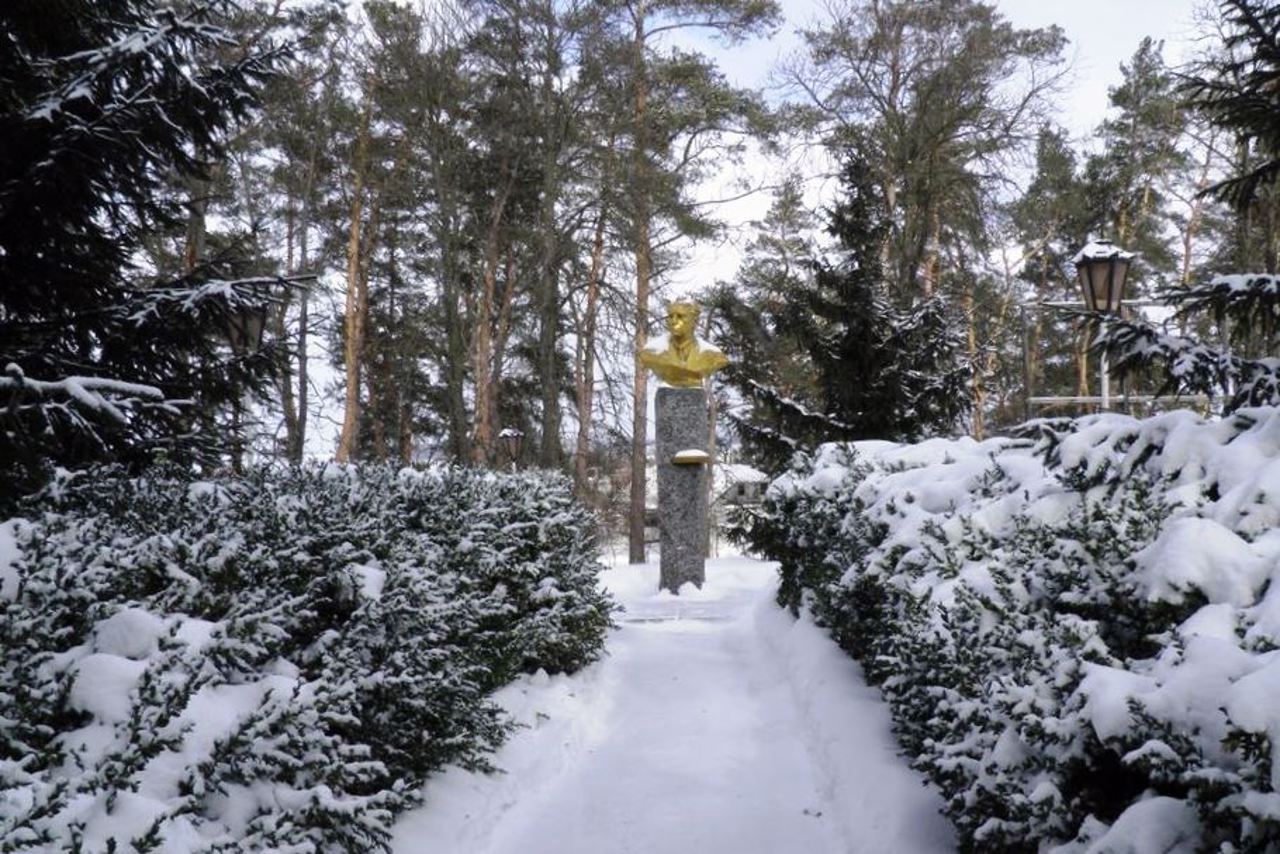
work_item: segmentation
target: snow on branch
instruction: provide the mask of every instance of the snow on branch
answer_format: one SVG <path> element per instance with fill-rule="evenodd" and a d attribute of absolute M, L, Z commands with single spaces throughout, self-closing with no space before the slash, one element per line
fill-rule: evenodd
<path fill-rule="evenodd" d="M 158 387 L 101 377 L 71 376 L 54 381 L 46 381 L 27 377 L 18 365 L 9 362 L 0 378 L 0 394 L 7 393 L 10 397 L 8 407 L 11 413 L 35 409 L 46 409 L 51 400 L 60 409 L 65 401 L 69 401 L 82 408 L 122 425 L 128 424 L 127 412 L 146 404 L 165 403 L 165 395 Z M 28 395 L 39 399 L 33 403 L 22 402 Z"/>
<path fill-rule="evenodd" d="M 1280 277 L 1268 274 L 1248 273 L 1217 276 L 1208 283 L 1175 290 L 1167 290 L 1157 295 L 1160 300 L 1176 307 L 1180 315 L 1210 313 L 1219 320 L 1227 317 L 1252 329 L 1257 329 L 1268 335 L 1273 334 L 1280 319 Z"/>
<path fill-rule="evenodd" d="M 747 384 L 750 388 L 754 397 L 771 405 L 779 410 L 788 412 L 799 418 L 816 425 L 823 426 L 839 431 L 854 432 L 857 428 L 827 414 L 815 411 L 807 407 L 802 403 L 784 395 L 776 389 L 765 385 L 753 379 L 748 379 Z"/>
<path fill-rule="evenodd" d="M 197 284 L 178 283 L 169 287 L 149 289 L 137 292 L 124 308 L 127 321 L 136 327 L 153 320 L 159 319 L 174 311 L 195 317 L 210 309 L 229 312 L 260 308 L 264 305 L 280 303 L 277 289 L 299 287 L 304 283 L 316 279 L 315 275 L 267 276 L 228 280 L 218 279 L 203 281 Z"/>
<path fill-rule="evenodd" d="M 120 174 L 132 175 L 139 186 L 157 185 L 157 176 L 173 170 L 183 174 L 200 174 L 205 165 L 201 159 L 216 151 L 231 120 L 243 119 L 255 95 L 252 80 L 261 80 L 287 49 L 277 45 L 250 52 L 229 49 L 238 42 L 217 20 L 238 8 L 233 0 L 199 0 L 180 13 L 172 9 L 144 9 L 109 22 L 109 43 L 65 56 L 32 60 L 32 72 L 43 79 L 43 89 L 19 109 L 21 131 L 38 139 L 45 156 L 23 176 L 22 186 L 39 185 L 53 175 L 82 168 L 85 161 L 109 156 Z M 14 182 L 0 188 L 0 196 L 17 192 L 18 186 Z"/>
<path fill-rule="evenodd" d="M 177 35 L 217 44 L 231 45 L 235 42 L 226 31 L 205 22 L 215 7 L 223 3 L 205 2 L 197 5 L 180 17 L 167 11 L 107 45 L 58 58 L 51 64 L 80 67 L 80 72 L 49 93 L 28 112 L 28 119 L 49 121 L 76 102 L 92 100 L 100 83 L 114 78 L 120 65 L 161 49 Z"/>
<path fill-rule="evenodd" d="M 1225 396 L 1227 412 L 1243 407 L 1280 404 L 1280 358 L 1245 358 L 1187 337 L 1169 333 L 1164 327 L 1142 319 L 1083 314 L 1095 332 L 1093 348 L 1110 357 L 1113 371 L 1122 378 L 1149 367 L 1163 373 L 1164 381 L 1157 394 Z M 1249 333 L 1260 334 L 1270 341 L 1280 327 L 1280 277 L 1270 274 L 1250 273 L 1218 276 L 1204 284 L 1161 291 L 1156 300 L 1175 309 L 1176 317 L 1184 319 L 1211 313 L 1219 322 L 1229 317 Z"/>
<path fill-rule="evenodd" d="M 1228 395 L 1226 409 L 1231 412 L 1243 406 L 1280 405 L 1280 359 L 1272 358 L 1249 359 L 1240 357 L 1185 337 L 1167 333 L 1160 327 L 1145 320 L 1099 316 L 1088 319 L 1097 328 L 1093 348 L 1106 353 L 1111 360 L 1112 371 L 1122 377 L 1146 368 L 1156 368 L 1164 374 L 1164 382 L 1157 394 L 1185 394 Z"/>

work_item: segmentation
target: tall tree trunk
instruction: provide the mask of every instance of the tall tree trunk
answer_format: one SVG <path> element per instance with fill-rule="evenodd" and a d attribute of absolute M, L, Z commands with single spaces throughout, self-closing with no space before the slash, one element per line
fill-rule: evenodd
<path fill-rule="evenodd" d="M 470 459 L 469 420 L 465 397 L 465 389 L 469 356 L 466 325 L 460 307 L 463 301 L 463 285 L 457 246 L 457 216 L 450 190 L 438 181 L 437 186 L 438 197 L 442 199 L 440 221 L 442 225 L 441 251 L 441 302 L 444 318 L 445 347 L 444 368 L 446 416 L 450 453 L 455 462 Z"/>
<path fill-rule="evenodd" d="M 631 464 L 632 479 L 630 488 L 629 521 L 629 559 L 631 563 L 643 563 L 645 559 L 644 540 L 646 497 L 647 457 L 647 373 L 638 356 L 647 338 L 650 279 L 652 266 L 647 210 L 642 220 L 637 223 L 637 241 L 635 256 L 637 285 L 636 292 L 636 322 L 634 344 L 633 422 Z"/>
<path fill-rule="evenodd" d="M 281 405 L 284 419 L 286 455 L 290 461 L 294 462 L 294 448 L 299 444 L 298 435 L 299 416 L 293 386 L 293 375 L 288 348 L 281 347 L 278 354 L 279 388 L 281 395 Z M 291 198 L 286 206 L 286 254 L 285 269 L 287 275 L 294 275 L 297 271 L 295 252 L 297 225 L 297 212 Z M 272 317 L 273 333 L 277 340 L 283 342 L 288 334 L 287 319 L 291 294 L 287 292 Z"/>
<path fill-rule="evenodd" d="M 391 457 L 392 432 L 389 428 L 389 416 L 396 417 L 395 438 L 399 442 L 400 383 L 397 376 L 397 367 L 402 355 L 394 349 L 395 338 L 374 336 L 370 339 L 367 354 L 372 363 L 366 366 L 368 404 L 365 420 L 372 433 L 371 446 L 374 459 L 386 463 Z M 394 328 L 397 322 L 397 236 L 394 225 L 386 231 L 387 256 L 385 299 L 383 323 Z M 378 221 L 376 211 L 382 206 L 378 203 L 370 217 L 370 233 L 376 229 Z M 365 257 L 367 265 L 372 248 Z"/>
<path fill-rule="evenodd" d="M 541 256 L 538 274 L 538 295 L 539 335 L 537 345 L 538 372 L 541 386 L 541 413 L 539 463 L 542 467 L 551 469 L 560 467 L 563 452 L 561 437 L 561 382 L 558 357 L 560 308 L 559 269 L 560 240 L 556 219 L 556 207 L 561 187 L 558 144 L 547 144 L 542 169 L 543 178 L 539 222 L 542 238 Z M 556 126 L 552 133 L 557 141 L 563 138 L 554 109 L 554 79 L 549 62 L 542 83 L 543 105 L 552 112 L 548 126 Z"/>
<path fill-rule="evenodd" d="M 290 462 L 300 466 L 304 456 L 307 430 L 309 397 L 308 356 L 307 352 L 309 329 L 309 290 L 303 287 L 298 294 L 299 306 L 297 347 L 295 356 L 297 367 L 296 420 L 288 451 Z M 310 259 L 309 254 L 310 223 L 314 213 L 314 199 L 319 147 L 319 143 L 313 143 L 307 169 L 298 228 L 298 260 L 297 271 L 305 273 L 309 268 Z"/>
<path fill-rule="evenodd" d="M 1241 271 L 1253 270 L 1252 233 L 1252 222 L 1253 204 L 1234 205 L 1234 228 L 1236 240 L 1235 267 Z M 1233 165 L 1235 174 L 1244 174 L 1248 171 L 1250 143 L 1248 137 L 1238 136 L 1236 140 L 1234 161 Z"/>
<path fill-rule="evenodd" d="M 376 359 L 372 368 L 381 368 L 381 370 L 368 369 L 364 371 L 367 399 L 367 406 L 364 416 L 372 438 L 366 440 L 369 444 L 374 459 L 380 462 L 386 462 L 389 456 L 389 450 L 384 412 L 384 403 L 381 393 L 391 385 L 386 376 L 385 359 L 380 366 Z"/>
<path fill-rule="evenodd" d="M 1032 313 L 1033 319 L 1029 336 L 1028 346 L 1025 346 L 1026 354 L 1026 373 L 1029 388 L 1042 388 L 1042 365 L 1040 357 L 1040 349 L 1043 332 L 1043 309 L 1035 305 Z M 1040 263 L 1040 276 L 1036 286 L 1036 303 L 1045 302 L 1049 291 L 1049 265 L 1046 258 Z"/>
<path fill-rule="evenodd" d="M 396 388 L 397 409 L 397 446 L 399 463 L 403 466 L 407 466 L 412 462 L 414 449 L 413 434 L 413 426 L 410 408 L 405 398 L 403 388 Z"/>
<path fill-rule="evenodd" d="M 939 213 L 935 205 L 929 216 L 929 224 L 921 276 L 922 293 L 925 299 L 931 298 L 934 294 L 940 261 L 941 222 Z"/>
<path fill-rule="evenodd" d="M 647 338 L 652 257 L 647 159 L 648 86 L 645 59 L 645 10 L 643 2 L 636 7 L 634 46 L 634 124 L 635 146 L 633 178 L 636 182 L 634 193 L 635 214 L 634 249 L 636 272 L 636 297 L 633 368 L 634 372 L 631 465 L 628 523 L 629 559 L 632 564 L 644 563 L 645 557 L 645 535 L 647 415 L 647 373 L 638 356 Z"/>
<path fill-rule="evenodd" d="M 477 302 L 474 324 L 472 352 L 472 369 L 475 392 L 474 415 L 472 437 L 472 457 L 474 462 L 486 465 L 493 461 L 495 391 L 492 374 L 494 361 L 493 340 L 498 271 L 501 255 L 501 241 L 505 207 L 514 182 L 514 167 L 509 170 L 506 183 L 495 198 L 485 238 L 484 265 L 482 279 L 482 291 Z"/>
<path fill-rule="evenodd" d="M 1076 377 L 1076 395 L 1084 397 L 1089 395 L 1089 335 L 1087 329 L 1081 329 L 1078 335 L 1075 351 Z"/>
<path fill-rule="evenodd" d="M 544 260 L 544 268 L 540 276 L 538 361 L 541 389 L 541 441 L 539 453 L 539 463 L 542 467 L 552 469 L 560 467 L 563 451 L 561 441 L 561 382 L 558 356 L 560 308 L 559 277 L 554 260 Z M 544 259 L 551 259 L 556 251 L 553 239 L 550 246 L 546 247 Z"/>
<path fill-rule="evenodd" d="M 512 315 L 518 282 L 516 271 L 516 254 L 514 245 L 509 243 L 507 247 L 504 286 L 497 296 L 496 324 L 493 339 L 493 355 L 490 387 L 491 391 L 490 409 L 496 419 L 500 406 L 501 385 L 505 367 L 505 359 L 512 326 Z"/>
<path fill-rule="evenodd" d="M 897 210 L 898 196 L 892 173 L 884 169 L 881 174 L 881 181 L 886 223 L 893 223 Z M 881 268 L 884 274 L 886 288 L 890 287 L 889 278 L 891 273 L 895 268 L 893 227 L 884 228 L 884 235 L 881 241 L 880 252 L 880 260 Z M 892 284 L 901 285 L 901 280 Z"/>
<path fill-rule="evenodd" d="M 309 328 L 309 290 L 304 288 L 299 294 L 298 334 L 296 355 L 297 367 L 297 420 L 295 442 L 289 449 L 290 461 L 296 465 L 301 465 L 305 454 L 308 418 L 309 392 L 308 359 L 307 352 Z"/>
<path fill-rule="evenodd" d="M 973 406 L 973 436 L 980 441 L 985 437 L 985 408 L 986 396 L 984 368 L 978 356 L 978 343 L 976 313 L 975 284 L 973 276 L 966 274 L 962 301 L 962 305 L 966 320 L 966 342 L 968 358 L 972 367 L 972 382 L 974 395 Z"/>
<path fill-rule="evenodd" d="M 309 308 L 309 288 L 303 288 L 299 294 L 298 336 L 296 353 L 298 390 L 297 395 L 297 417 L 296 442 L 290 449 L 290 459 L 296 465 L 301 465 L 304 456 L 307 431 L 309 396 L 308 360 Z M 309 224 L 312 207 L 309 197 L 304 206 L 299 238 L 299 269 L 304 271 L 309 267 L 308 252 Z"/>
<path fill-rule="evenodd" d="M 223 168 L 221 161 L 210 165 L 208 178 L 197 178 L 193 177 L 188 180 L 188 212 L 183 253 L 183 271 L 190 274 L 204 257 L 207 231 L 206 224 L 206 212 L 213 182 L 217 179 Z"/>
<path fill-rule="evenodd" d="M 1263 273 L 1274 274 L 1280 261 L 1280 248 L 1277 244 L 1277 203 L 1272 189 L 1265 189 L 1262 194 L 1264 220 L 1263 239 Z"/>
<path fill-rule="evenodd" d="M 999 342 L 1003 336 L 1010 317 L 1013 300 L 1013 291 L 1009 288 L 1002 296 L 1000 302 L 988 340 L 992 342 Z M 995 376 L 997 368 L 998 348 L 992 345 L 984 355 L 983 376 Z M 1007 397 L 1005 393 L 997 402 L 997 409 L 1002 408 Z M 985 404 L 987 393 L 984 382 L 983 387 L 983 399 Z"/>
<path fill-rule="evenodd" d="M 373 102 L 372 92 L 366 91 L 366 101 L 359 128 L 352 177 L 352 195 L 347 249 L 346 300 L 344 315 L 344 350 L 345 396 L 342 426 L 336 456 L 338 463 L 348 463 L 351 459 L 357 442 L 359 428 L 361 367 L 368 309 L 367 281 L 362 264 L 362 228 L 365 185 L 367 178 L 370 138 L 370 125 Z"/>
<path fill-rule="evenodd" d="M 602 205 L 595 227 L 592 246 L 591 259 L 586 286 L 586 303 L 583 321 L 577 337 L 579 353 L 575 386 L 577 410 L 577 429 L 574 462 L 574 477 L 577 494 L 582 497 L 588 493 L 588 463 L 594 396 L 595 342 L 600 284 L 603 268 L 606 211 Z"/>

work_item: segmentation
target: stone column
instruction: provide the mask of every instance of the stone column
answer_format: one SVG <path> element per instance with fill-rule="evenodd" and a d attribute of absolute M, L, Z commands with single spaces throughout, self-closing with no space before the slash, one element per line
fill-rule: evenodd
<path fill-rule="evenodd" d="M 705 558 L 708 535 L 707 522 L 707 492 L 708 464 L 678 465 L 671 461 L 678 452 L 693 449 L 707 452 L 709 435 L 706 393 L 702 388 L 661 387 L 656 393 L 656 456 L 660 537 L 660 588 L 676 592 L 683 583 L 691 581 L 700 588 L 705 580 Z"/>

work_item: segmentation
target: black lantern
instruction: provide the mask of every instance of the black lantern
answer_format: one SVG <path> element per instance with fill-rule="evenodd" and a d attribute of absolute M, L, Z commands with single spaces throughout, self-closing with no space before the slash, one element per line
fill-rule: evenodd
<path fill-rule="evenodd" d="M 266 323 L 267 306 L 263 304 L 232 309 L 227 316 L 227 340 L 236 356 L 243 356 L 260 348 Z"/>
<path fill-rule="evenodd" d="M 520 453 L 524 435 L 523 431 L 513 427 L 506 427 L 500 431 L 498 438 L 502 440 L 512 465 L 514 467 Z"/>
<path fill-rule="evenodd" d="M 1115 246 L 1109 240 L 1097 239 L 1089 242 L 1073 259 L 1086 306 L 1089 311 L 1118 314 L 1122 305 L 1123 293 L 1128 271 L 1134 255 Z"/>

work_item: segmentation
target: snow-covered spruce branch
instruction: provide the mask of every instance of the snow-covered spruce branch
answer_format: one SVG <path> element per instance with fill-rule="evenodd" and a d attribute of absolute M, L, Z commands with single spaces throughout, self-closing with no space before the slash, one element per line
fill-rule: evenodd
<path fill-rule="evenodd" d="M 802 403 L 784 395 L 776 389 L 749 378 L 747 384 L 753 396 L 780 411 L 786 412 L 816 426 L 828 428 L 833 431 L 852 433 L 856 431 L 855 427 L 825 413 L 815 411 L 807 407 Z"/>
<path fill-rule="evenodd" d="M 210 309 L 227 313 L 259 308 L 264 305 L 279 304 L 280 298 L 275 292 L 281 289 L 302 287 L 304 283 L 316 280 L 316 275 L 298 275 L 294 276 L 267 276 L 228 280 L 214 279 L 192 284 L 180 282 L 168 287 L 137 291 L 120 309 L 127 322 L 135 327 L 164 317 L 175 311 L 195 318 Z"/>
<path fill-rule="evenodd" d="M 79 67 L 81 73 L 61 86 L 29 114 L 33 118 L 47 117 L 63 107 L 65 103 L 87 95 L 95 82 L 110 79 L 122 63 L 153 51 L 176 36 L 204 39 L 227 46 L 235 45 L 235 40 L 223 29 L 208 23 L 215 9 L 234 6 L 227 0 L 208 0 L 196 4 L 179 16 L 171 10 L 163 10 L 152 20 L 105 45 L 59 57 L 48 64 L 55 66 Z"/>
<path fill-rule="evenodd" d="M 128 413 L 144 406 L 153 407 L 158 405 L 168 410 L 176 411 L 175 402 L 165 400 L 165 395 L 160 389 L 153 386 L 100 377 L 82 376 L 71 376 L 52 381 L 39 380 L 25 376 L 19 365 L 8 363 L 0 377 L 0 399 L 6 399 L 10 414 L 34 409 L 65 408 L 68 401 L 77 407 L 122 425 L 129 422 Z M 25 398 L 35 398 L 34 403 Z"/>
<path fill-rule="evenodd" d="M 1273 405 L 1280 403 L 1280 358 L 1247 359 L 1237 356 L 1188 338 L 1168 333 L 1158 326 L 1142 320 L 1100 316 L 1090 318 L 1089 322 L 1095 327 L 1094 349 L 1106 353 L 1110 359 L 1112 372 L 1123 378 L 1143 369 L 1154 368 L 1162 372 L 1164 381 L 1156 394 L 1163 395 L 1203 394 L 1227 397 L 1226 408 L 1229 412 L 1244 406 Z"/>
<path fill-rule="evenodd" d="M 1280 322 L 1280 277 L 1262 273 L 1220 275 L 1207 283 L 1184 288 L 1165 290 L 1156 295 L 1158 299 L 1176 308 L 1180 317 L 1209 313 L 1220 320 L 1226 317 L 1253 330 L 1258 330 L 1270 336 Z"/>
<path fill-rule="evenodd" d="M 246 53 L 226 63 L 194 64 L 184 61 L 198 49 L 229 54 L 238 41 L 224 28 L 213 22 L 216 16 L 237 9 L 236 0 L 202 0 L 179 14 L 170 9 L 115 22 L 118 37 L 103 46 L 38 62 L 49 88 L 24 110 L 23 119 L 32 126 L 48 125 L 47 154 L 23 180 L 38 183 L 70 162 L 86 158 L 85 146 L 99 143 L 118 149 L 127 161 L 133 159 L 133 140 L 152 126 L 184 131 L 189 123 L 173 117 L 171 111 L 204 107 L 222 101 L 235 112 L 247 104 L 243 81 L 262 77 L 283 52 L 281 47 Z M 148 160 L 175 166 L 185 173 L 200 170 L 188 147 L 163 143 L 158 147 L 145 147 Z M 177 69 L 181 85 L 157 87 L 157 79 L 146 70 L 168 65 Z M 215 143 L 220 127 L 194 128 L 197 147 Z M 0 197 L 8 193 L 12 187 L 0 188 Z"/>

